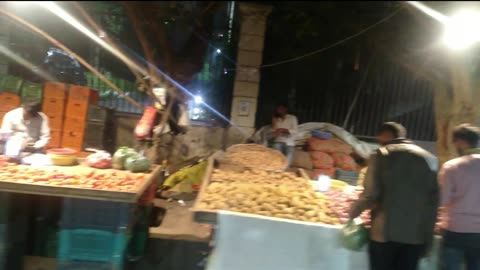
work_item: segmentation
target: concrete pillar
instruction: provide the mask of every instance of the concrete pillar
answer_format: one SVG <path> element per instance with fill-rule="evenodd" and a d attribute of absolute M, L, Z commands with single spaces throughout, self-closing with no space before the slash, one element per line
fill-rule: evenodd
<path fill-rule="evenodd" d="M 267 17 L 271 11 L 271 6 L 259 5 L 248 3 L 239 3 L 240 15 L 240 31 L 237 58 L 236 72 L 234 84 L 231 115 L 231 119 L 236 126 L 229 129 L 229 145 L 240 143 L 253 134 L 255 125 L 255 118 L 257 107 L 257 102 L 259 91 L 260 73 L 259 68 L 262 62 Z"/>

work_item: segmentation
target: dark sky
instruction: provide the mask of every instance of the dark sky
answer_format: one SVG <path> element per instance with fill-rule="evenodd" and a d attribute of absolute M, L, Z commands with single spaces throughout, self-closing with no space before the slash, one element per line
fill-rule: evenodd
<path fill-rule="evenodd" d="M 361 92 L 361 103 L 354 107 L 352 123 L 348 127 L 352 132 L 370 134 L 377 123 L 387 119 L 393 119 L 409 122 L 411 126 L 432 124 L 432 97 L 428 86 L 417 75 L 417 70 L 409 67 L 429 68 L 435 60 L 436 44 L 440 31 L 439 25 L 421 14 L 415 14 L 410 8 L 404 8 L 390 19 L 361 35 L 323 52 L 289 63 L 262 69 L 260 98 L 257 116 L 257 127 L 270 123 L 274 102 L 288 99 L 292 110 L 296 113 L 301 123 L 312 121 L 319 122 L 326 121 L 342 125 L 369 63 L 372 62 L 367 81 Z M 268 64 L 296 57 L 328 46 L 362 30 L 386 17 L 402 6 L 399 2 L 322 2 L 273 2 L 274 7 L 268 21 L 263 63 Z M 403 110 L 392 110 L 409 101 L 417 93 L 421 93 L 425 106 L 411 106 Z M 417 137 L 428 138 L 434 137 L 433 133 L 419 133 Z M 378 108 L 374 108 L 378 103 L 382 103 Z M 377 110 L 371 113 L 368 109 Z"/>

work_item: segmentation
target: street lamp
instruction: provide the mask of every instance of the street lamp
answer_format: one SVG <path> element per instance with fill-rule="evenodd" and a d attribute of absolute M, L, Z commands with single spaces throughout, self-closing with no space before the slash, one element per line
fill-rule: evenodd
<path fill-rule="evenodd" d="M 480 13 L 479 11 L 467 9 L 459 11 L 452 16 L 447 16 L 417 1 L 408 1 L 406 2 L 444 25 L 445 29 L 442 40 L 445 45 L 452 49 L 465 49 L 480 41 Z"/>
<path fill-rule="evenodd" d="M 476 43 L 480 42 L 480 12 L 472 10 L 463 10 L 450 17 L 449 19 L 445 21 L 445 30 L 443 38 L 443 42 L 451 49 L 465 49 L 472 46 Z"/>

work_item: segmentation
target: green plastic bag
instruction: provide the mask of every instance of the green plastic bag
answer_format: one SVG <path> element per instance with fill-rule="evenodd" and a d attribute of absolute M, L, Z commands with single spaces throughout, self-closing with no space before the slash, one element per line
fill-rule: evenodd
<path fill-rule="evenodd" d="M 341 237 L 341 241 L 344 248 L 355 251 L 359 251 L 368 241 L 369 236 L 368 231 L 364 226 L 360 224 L 356 224 L 352 219 L 342 228 L 340 233 Z"/>

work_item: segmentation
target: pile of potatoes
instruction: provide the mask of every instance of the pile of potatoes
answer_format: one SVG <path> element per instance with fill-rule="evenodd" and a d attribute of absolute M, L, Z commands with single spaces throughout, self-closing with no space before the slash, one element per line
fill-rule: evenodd
<path fill-rule="evenodd" d="M 325 195 L 314 192 L 311 186 L 307 188 L 292 186 L 276 185 L 269 183 L 254 183 L 231 181 L 226 181 L 222 182 L 213 182 L 208 185 L 198 205 L 198 209 L 225 210 L 281 218 L 303 221 L 336 225 L 340 224 L 338 219 L 330 207 L 328 198 Z"/>
<path fill-rule="evenodd" d="M 230 171 L 215 169 L 211 177 L 211 182 L 235 182 L 257 184 L 271 184 L 275 186 L 294 186 L 300 188 L 311 188 L 311 185 L 308 180 L 301 177 L 297 177 L 294 173 L 286 172 L 267 172 L 269 171 L 251 169 L 240 172 Z"/>
<path fill-rule="evenodd" d="M 244 151 L 227 152 L 227 159 L 235 163 L 248 167 L 261 168 L 265 170 L 284 170 L 287 164 L 286 159 L 282 154 L 275 151 L 269 148 L 268 151 L 242 150 Z"/>

